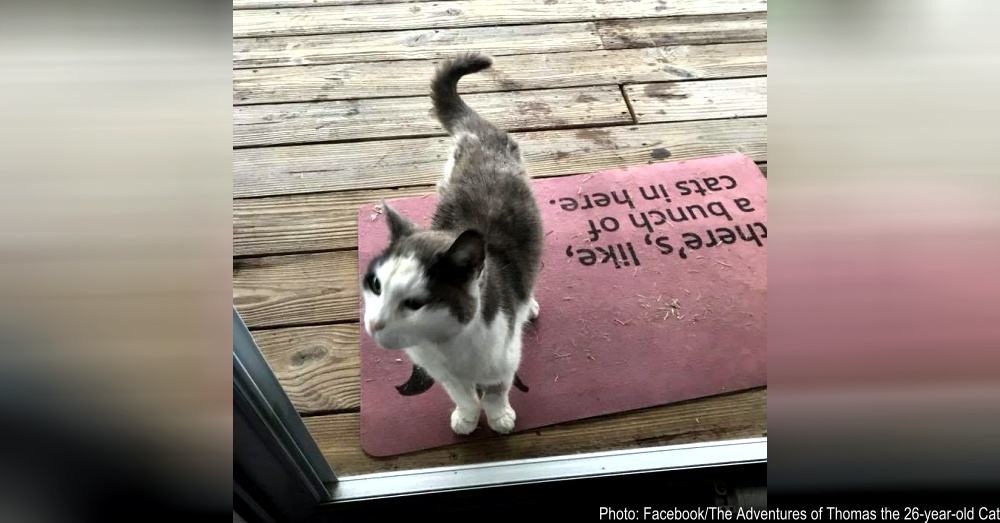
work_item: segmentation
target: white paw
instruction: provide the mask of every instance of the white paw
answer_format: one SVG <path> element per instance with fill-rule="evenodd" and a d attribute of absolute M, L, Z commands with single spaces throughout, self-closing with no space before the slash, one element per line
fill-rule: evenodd
<path fill-rule="evenodd" d="M 510 433 L 514 428 L 516 421 L 516 413 L 512 408 L 508 406 L 504 410 L 498 417 L 488 417 L 488 423 L 491 429 L 499 433 L 504 434 Z"/>
<path fill-rule="evenodd" d="M 451 427 L 454 433 L 461 435 L 467 435 L 474 431 L 478 424 L 478 417 L 474 418 L 464 418 L 457 408 L 451 413 Z"/>
<path fill-rule="evenodd" d="M 537 301 L 533 298 L 532 298 L 529 305 L 529 320 L 532 321 L 538 318 L 540 310 L 540 307 Z"/>

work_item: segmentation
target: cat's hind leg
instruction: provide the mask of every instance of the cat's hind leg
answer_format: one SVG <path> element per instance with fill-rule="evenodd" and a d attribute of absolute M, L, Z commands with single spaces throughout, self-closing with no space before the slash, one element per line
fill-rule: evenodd
<path fill-rule="evenodd" d="M 516 422 L 516 414 L 509 402 L 509 395 L 512 379 L 502 383 L 483 386 L 483 394 L 482 403 L 490 428 L 499 433 L 506 434 L 513 430 Z"/>
<path fill-rule="evenodd" d="M 468 385 L 448 380 L 441 380 L 442 385 L 456 406 L 451 415 L 450 424 L 454 433 L 461 435 L 467 435 L 474 431 L 478 425 L 480 414 L 480 405 L 479 398 L 474 385 Z"/>

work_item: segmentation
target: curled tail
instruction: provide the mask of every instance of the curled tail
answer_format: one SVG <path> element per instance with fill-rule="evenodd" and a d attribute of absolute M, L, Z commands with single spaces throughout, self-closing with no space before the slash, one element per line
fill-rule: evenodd
<path fill-rule="evenodd" d="M 452 134 L 472 121 L 482 119 L 460 97 L 457 90 L 457 83 L 463 76 L 489 68 L 492 64 L 492 58 L 479 53 L 467 53 L 445 61 L 440 64 L 431 84 L 431 95 L 436 116 L 447 131 Z"/>

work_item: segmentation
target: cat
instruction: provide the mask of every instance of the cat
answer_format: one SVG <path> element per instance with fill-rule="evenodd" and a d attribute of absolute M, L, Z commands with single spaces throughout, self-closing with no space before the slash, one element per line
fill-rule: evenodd
<path fill-rule="evenodd" d="M 521 386 L 515 375 L 521 361 L 522 325 L 537 318 L 540 307 L 532 294 L 540 263 L 543 235 L 540 215 L 516 141 L 468 107 L 457 92 L 459 78 L 491 67 L 492 59 L 480 53 L 469 53 L 442 62 L 430 85 L 435 115 L 454 142 L 438 187 L 439 201 L 429 229 L 422 229 L 382 202 L 390 235 L 389 245 L 369 265 L 362 282 L 365 330 L 383 349 L 404 350 L 412 362 L 442 386 L 455 404 L 449 420 L 452 431 L 462 436 L 477 429 L 482 409 L 490 428 L 501 434 L 513 431 L 517 418 L 508 397 L 512 383 Z"/>

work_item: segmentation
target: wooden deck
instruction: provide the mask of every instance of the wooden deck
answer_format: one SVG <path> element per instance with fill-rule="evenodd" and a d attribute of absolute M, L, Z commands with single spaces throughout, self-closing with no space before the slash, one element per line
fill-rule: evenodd
<path fill-rule="evenodd" d="M 355 221 L 357 207 L 384 198 L 428 193 L 442 170 L 448 139 L 429 113 L 428 84 L 437 59 L 465 50 L 480 50 L 496 57 L 492 71 L 467 77 L 459 86 L 470 106 L 516 134 L 533 177 L 559 176 L 665 160 L 651 150 L 667 147 L 670 161 L 740 151 L 766 166 L 766 2 L 759 0 L 478 0 L 401 1 L 387 0 L 234 0 L 234 302 L 322 450 L 339 475 L 762 435 L 766 433 L 766 389 L 754 390 L 566 424 L 387 459 L 368 458 L 359 446 L 358 276 Z"/>

